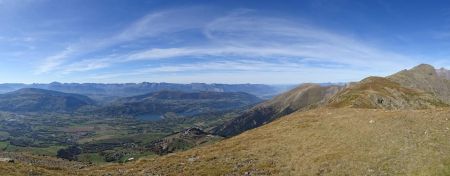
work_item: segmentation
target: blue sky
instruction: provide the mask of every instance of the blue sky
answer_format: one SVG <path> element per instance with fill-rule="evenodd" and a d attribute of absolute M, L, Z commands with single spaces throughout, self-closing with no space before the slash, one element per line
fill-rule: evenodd
<path fill-rule="evenodd" d="M 384 76 L 421 63 L 428 63 L 438 67 L 450 67 L 450 5 L 447 1 L 351 0 L 278 1 L 250 0 L 203 0 L 190 1 L 174 0 L 167 1 L 159 0 L 140 1 L 110 0 L 0 0 L 0 82 L 46 83 L 54 81 L 65 82 L 94 82 L 109 83 L 132 82 L 167 82 L 186 83 L 195 82 L 218 83 L 251 83 L 284 84 L 308 82 L 339 82 L 356 81 L 370 75 Z"/>

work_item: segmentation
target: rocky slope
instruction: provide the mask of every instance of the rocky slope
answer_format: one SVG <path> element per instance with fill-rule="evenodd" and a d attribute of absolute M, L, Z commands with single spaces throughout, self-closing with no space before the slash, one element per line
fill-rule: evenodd
<path fill-rule="evenodd" d="M 378 77 L 370 77 L 352 85 L 340 92 L 332 98 L 330 100 L 326 105 L 330 107 L 345 107 L 362 108 L 385 109 L 423 109 L 441 107 L 449 106 L 442 101 L 436 98 L 433 94 L 417 89 L 405 87 L 402 86 L 398 83 L 386 78 Z"/>
<path fill-rule="evenodd" d="M 186 150 L 192 148 L 196 146 L 202 145 L 214 142 L 223 138 L 210 134 L 198 128 L 190 128 L 184 130 L 165 137 L 161 139 L 151 142 L 151 144 L 145 147 L 150 149 L 154 152 L 160 155 Z"/>
<path fill-rule="evenodd" d="M 439 68 L 441 69 L 436 69 L 436 72 L 439 77 L 444 78 L 448 80 L 450 80 L 450 70 L 448 70 L 444 68 Z"/>
<path fill-rule="evenodd" d="M 402 86 L 410 88 L 422 90 L 431 94 L 445 103 L 450 104 L 450 80 L 447 79 L 443 70 L 439 71 L 440 75 L 433 66 L 425 64 L 421 64 L 409 70 L 404 70 L 392 75 L 387 77 L 389 79 L 400 84 Z"/>

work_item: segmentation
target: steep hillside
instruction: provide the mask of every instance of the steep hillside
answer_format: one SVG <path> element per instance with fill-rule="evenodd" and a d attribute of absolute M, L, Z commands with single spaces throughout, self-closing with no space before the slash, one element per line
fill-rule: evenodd
<path fill-rule="evenodd" d="M 255 96 L 247 93 L 237 92 L 195 92 L 191 93 L 187 92 L 171 91 L 162 91 L 158 92 L 143 95 L 120 99 L 103 109 L 99 112 L 117 116 L 120 115 L 129 115 L 151 120 L 152 119 L 157 119 L 171 117 L 180 117 L 191 116 L 199 114 L 229 110 L 239 108 L 260 102 L 261 100 Z"/>
<path fill-rule="evenodd" d="M 343 88 L 343 86 L 322 86 L 311 84 L 306 84 L 258 105 L 251 109 L 245 112 L 240 116 L 225 124 L 213 129 L 213 133 L 223 136 L 229 137 L 270 122 L 277 118 L 299 110 L 305 110 L 320 106 L 337 107 L 371 108 L 392 109 L 421 109 L 441 107 L 447 107 L 450 103 L 450 81 L 446 77 L 447 71 L 444 69 L 436 70 L 431 65 L 421 64 L 409 70 L 402 71 L 386 78 L 378 77 L 369 77 L 359 82 L 350 84 Z"/>
<path fill-rule="evenodd" d="M 398 83 L 386 78 L 378 77 L 370 77 L 352 85 L 340 92 L 332 98 L 330 100 L 327 105 L 331 107 L 342 107 L 365 108 L 395 109 L 422 109 L 448 106 L 446 104 L 429 93 L 416 89 L 404 87 Z"/>
<path fill-rule="evenodd" d="M 393 75 L 386 77 L 389 79 L 396 82 L 405 87 L 417 89 L 425 91 L 430 93 L 438 98 L 444 102 L 450 105 L 450 81 L 445 76 L 445 72 L 439 71 L 440 75 L 433 66 L 425 64 L 421 64 L 409 70 L 404 70 L 397 73 Z"/>
<path fill-rule="evenodd" d="M 40 89 L 28 88 L 21 89 L 10 93 L 0 94 L 0 111 L 23 112 L 71 112 L 77 110 L 84 106 L 88 106 L 96 104 L 94 101 L 87 97 L 82 95 L 65 93 L 59 92 Z"/>
<path fill-rule="evenodd" d="M 238 117 L 212 130 L 214 134 L 216 134 L 227 137 L 236 135 L 244 131 L 255 128 L 268 123 L 280 117 L 299 110 L 306 110 L 310 108 L 318 106 L 321 103 L 325 102 L 342 88 L 341 86 L 321 86 L 317 84 L 304 84 L 292 90 L 278 96 L 268 101 L 262 103 L 245 112 Z"/>
<path fill-rule="evenodd" d="M 439 68 L 441 69 L 437 69 L 436 72 L 438 76 L 445 79 L 450 80 L 450 70 L 448 70 L 444 68 Z"/>
<path fill-rule="evenodd" d="M 215 144 L 159 158 L 149 159 L 123 165 L 113 165 L 88 169 L 89 173 L 104 174 L 116 174 L 120 172 L 124 175 L 177 175 L 181 172 L 185 175 L 446 175 L 450 174 L 450 120 L 450 110 L 413 110 L 389 111 L 373 109 L 350 109 L 346 108 L 332 109 L 319 109 L 304 112 L 294 113 L 269 124 Z"/>

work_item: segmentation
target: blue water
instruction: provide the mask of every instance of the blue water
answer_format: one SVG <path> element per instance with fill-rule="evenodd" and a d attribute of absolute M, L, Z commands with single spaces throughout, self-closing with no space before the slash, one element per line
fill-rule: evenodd
<path fill-rule="evenodd" d="M 156 121 L 160 120 L 164 118 L 164 116 L 159 114 L 143 114 L 145 115 L 140 115 L 135 117 L 140 120 L 151 121 Z"/>

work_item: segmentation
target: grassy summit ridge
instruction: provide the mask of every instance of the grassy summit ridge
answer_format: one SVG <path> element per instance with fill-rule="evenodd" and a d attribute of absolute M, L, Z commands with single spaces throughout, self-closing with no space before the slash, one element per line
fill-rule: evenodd
<path fill-rule="evenodd" d="M 405 87 L 402 86 L 398 83 L 386 78 L 378 77 L 369 77 L 356 84 L 350 86 L 346 89 L 340 92 L 329 101 L 327 106 L 334 107 L 345 107 L 383 109 L 423 109 L 449 106 L 439 99 L 433 96 L 433 94 L 417 89 Z"/>

